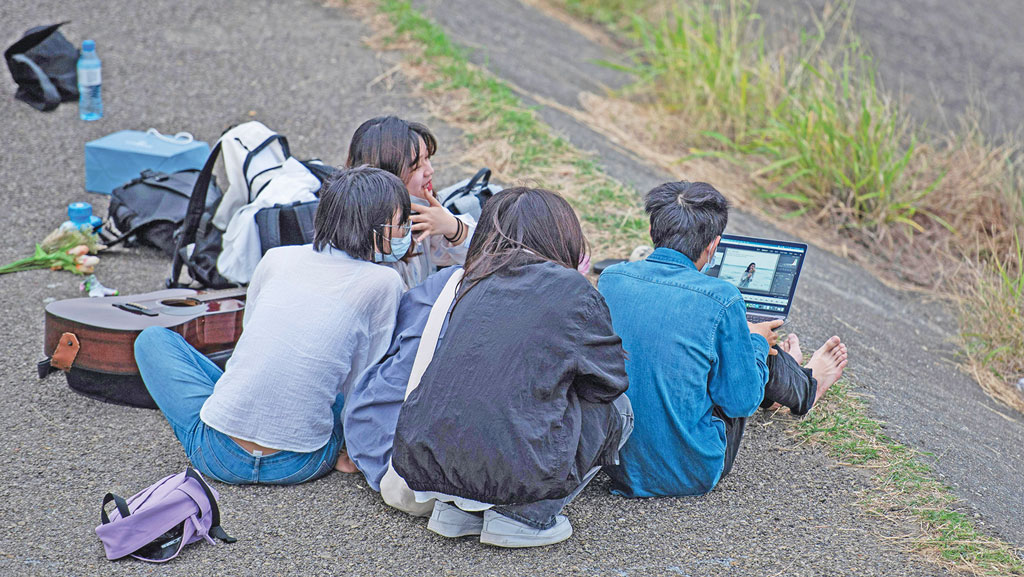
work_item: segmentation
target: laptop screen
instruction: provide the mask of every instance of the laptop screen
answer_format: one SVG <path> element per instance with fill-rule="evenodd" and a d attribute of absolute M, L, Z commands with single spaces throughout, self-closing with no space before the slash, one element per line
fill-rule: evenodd
<path fill-rule="evenodd" d="M 738 287 L 744 298 L 748 312 L 756 312 L 776 316 L 788 316 L 807 248 L 806 244 L 728 235 L 723 235 L 707 274 L 725 280 Z"/>

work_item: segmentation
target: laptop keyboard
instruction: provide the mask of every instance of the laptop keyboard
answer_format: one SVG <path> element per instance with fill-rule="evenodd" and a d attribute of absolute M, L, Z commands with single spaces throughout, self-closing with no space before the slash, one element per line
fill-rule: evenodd
<path fill-rule="evenodd" d="M 748 322 L 755 324 L 772 321 L 777 319 L 780 317 L 774 317 L 762 315 L 752 314 L 748 313 L 747 318 Z"/>

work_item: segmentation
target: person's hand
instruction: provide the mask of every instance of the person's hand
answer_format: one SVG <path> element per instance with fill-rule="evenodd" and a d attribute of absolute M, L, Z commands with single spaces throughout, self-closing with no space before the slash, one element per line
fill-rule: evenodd
<path fill-rule="evenodd" d="M 441 204 L 432 194 L 428 194 L 426 199 L 430 205 L 425 207 L 414 205 L 417 212 L 409 217 L 412 223 L 411 232 L 418 233 L 415 239 L 419 244 L 429 236 L 440 235 L 450 237 L 458 232 L 459 228 L 457 218 L 441 205 Z"/>
<path fill-rule="evenodd" d="M 775 320 L 756 324 L 748 322 L 748 326 L 751 333 L 759 334 L 765 338 L 769 346 L 769 355 L 777 355 L 778 351 L 774 347 L 778 340 L 778 334 L 774 331 L 785 323 L 781 318 Z"/>

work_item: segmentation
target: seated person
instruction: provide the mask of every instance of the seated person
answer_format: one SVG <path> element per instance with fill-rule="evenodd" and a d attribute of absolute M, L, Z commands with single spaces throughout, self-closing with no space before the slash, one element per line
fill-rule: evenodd
<path fill-rule="evenodd" d="M 383 359 L 365 372 L 353 386 L 346 400 L 343 417 L 347 453 L 373 490 L 380 492 L 382 480 L 390 463 L 395 429 L 422 335 L 432 308 L 450 277 L 462 267 L 447 267 L 430 276 L 423 282 L 402 295 L 392 343 Z M 431 514 L 430 507 L 421 510 L 427 515 Z"/>
<path fill-rule="evenodd" d="M 617 264 L 604 271 L 597 286 L 608 303 L 616 333 L 622 338 L 637 423 L 629 443 L 620 451 L 620 465 L 606 469 L 613 481 L 613 492 L 630 497 L 693 495 L 709 492 L 732 467 L 747 419 L 760 406 L 783 405 L 802 415 L 839 379 L 847 361 L 846 347 L 834 336 L 818 349 L 804 368 L 792 356 L 802 359 L 797 338 L 791 337 L 775 348 L 777 321 L 748 325 L 744 301 L 738 289 L 730 283 L 701 273 L 716 249 L 728 219 L 728 201 L 707 183 L 676 182 L 660 185 L 646 195 L 645 208 L 650 217 L 652 241 L 656 249 L 645 261 Z"/>
<path fill-rule="evenodd" d="M 465 274 L 449 317 L 447 330 L 417 387 L 400 408 L 391 463 L 421 503 L 436 499 L 428 528 L 444 536 L 480 535 L 480 542 L 505 547 L 530 547 L 560 542 L 573 534 L 570 522 L 559 512 L 596 474 L 600 465 L 615 464 L 620 444 L 628 437 L 632 420 L 628 399 L 622 394 L 628 386 L 621 343 L 613 331 L 607 308 L 598 292 L 576 271 L 585 254 L 585 241 L 578 220 L 565 199 L 545 190 L 518 188 L 500 192 L 486 203 L 466 260 Z"/>
<path fill-rule="evenodd" d="M 147 389 L 171 425 L 194 467 L 204 474 L 229 484 L 294 484 L 321 477 L 335 467 L 343 441 L 340 417 L 345 395 L 359 374 L 382 356 L 389 345 L 403 284 L 396 271 L 373 263 L 392 253 L 409 231 L 410 202 L 404 186 L 397 176 L 366 166 L 338 171 L 323 187 L 315 219 L 313 244 L 270 249 L 257 266 L 248 291 L 241 336 L 224 372 L 176 333 L 158 326 L 145 329 L 135 341 L 135 357 Z"/>
<path fill-rule="evenodd" d="M 405 185 L 413 205 L 412 226 L 414 245 L 402 258 L 388 257 L 384 260 L 401 275 L 407 289 L 419 284 L 440 267 L 463 264 L 476 223 L 472 216 L 464 215 L 455 216 L 441 205 L 434 194 L 432 178 L 434 173 L 430 159 L 436 153 L 437 141 L 425 124 L 409 122 L 393 116 L 371 118 L 358 127 L 353 136 L 349 147 L 347 166 L 357 166 L 363 164 L 380 168 L 398 176 Z"/>

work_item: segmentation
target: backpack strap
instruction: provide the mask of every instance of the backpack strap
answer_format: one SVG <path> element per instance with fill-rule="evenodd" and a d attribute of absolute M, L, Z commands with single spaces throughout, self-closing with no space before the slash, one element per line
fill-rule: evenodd
<path fill-rule="evenodd" d="M 297 205 L 293 208 L 299 225 L 299 230 L 302 237 L 303 244 L 307 244 L 313 241 L 315 215 L 315 211 L 304 209 L 300 209 Z"/>
<path fill-rule="evenodd" d="M 251 190 L 252 184 L 258 176 L 269 169 L 262 171 L 250 179 L 248 175 L 248 170 L 252 159 L 263 150 L 276 141 L 280 142 L 282 153 L 285 159 L 291 156 L 287 138 L 279 134 L 274 134 L 266 139 L 247 154 L 242 166 L 242 174 L 246 181 L 246 187 L 248 191 L 248 202 L 252 202 L 254 197 Z"/>
<path fill-rule="evenodd" d="M 209 533 L 214 537 L 226 543 L 234 543 L 238 539 L 229 536 L 221 526 L 220 513 L 218 504 L 216 498 L 213 494 L 212 490 L 203 478 L 192 468 L 188 467 L 186 470 L 186 478 L 191 478 L 196 480 L 203 489 L 211 505 L 212 524 Z"/>
<path fill-rule="evenodd" d="M 15 54 L 10 58 L 14 61 L 26 65 L 36 77 L 42 91 L 44 102 L 41 111 L 49 111 L 54 109 L 61 103 L 61 98 L 53 82 L 39 66 L 39 65 L 24 54 Z"/>
<path fill-rule="evenodd" d="M 485 187 L 488 186 L 492 172 L 489 168 L 485 167 L 479 170 L 471 179 L 467 186 L 468 190 L 473 190 L 479 182 L 481 187 Z"/>
<path fill-rule="evenodd" d="M 126 501 L 121 497 L 112 493 L 107 493 L 104 498 L 101 505 L 101 523 L 106 524 L 111 523 L 105 509 L 106 505 L 112 501 L 115 503 L 121 518 L 127 518 L 131 513 Z"/>
<path fill-rule="evenodd" d="M 221 140 L 217 141 L 195 182 L 180 233 L 178 236 L 173 258 L 171 275 L 165 284 L 168 288 L 179 288 L 185 286 L 178 281 L 184 261 L 185 247 L 195 242 L 198 228 L 205 209 L 207 194 L 212 177 L 214 166 L 221 153 Z"/>
<path fill-rule="evenodd" d="M 459 268 L 455 271 L 446 283 L 431 309 L 419 343 L 407 386 L 405 394 L 405 400 L 417 388 L 424 373 L 433 358 L 445 318 L 448 314 L 457 293 L 458 287 L 464 275 L 464 269 Z"/>
<path fill-rule="evenodd" d="M 261 253 L 265 255 L 270 248 L 281 246 L 282 238 L 281 239 L 280 211 L 276 218 L 267 218 L 261 222 L 257 220 L 259 236 L 261 243 Z M 285 210 L 282 206 L 281 211 Z M 264 240 L 266 241 L 265 247 Z"/>

